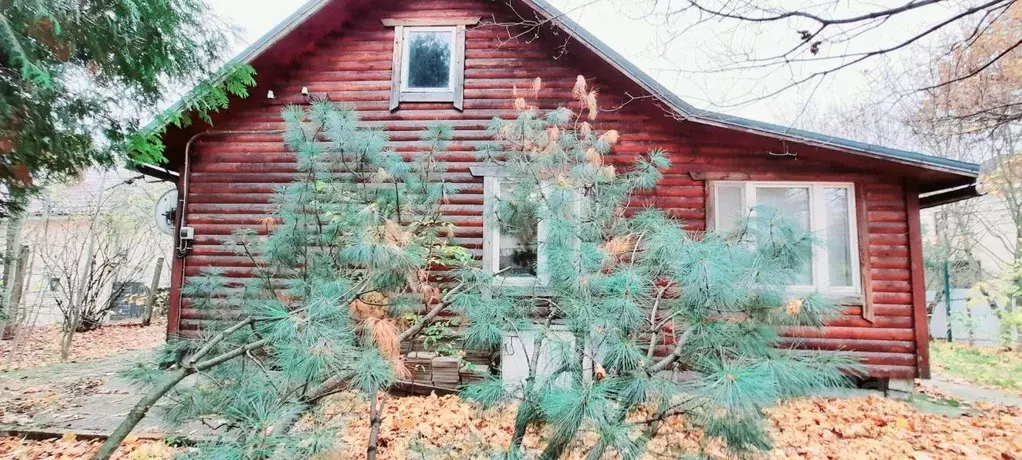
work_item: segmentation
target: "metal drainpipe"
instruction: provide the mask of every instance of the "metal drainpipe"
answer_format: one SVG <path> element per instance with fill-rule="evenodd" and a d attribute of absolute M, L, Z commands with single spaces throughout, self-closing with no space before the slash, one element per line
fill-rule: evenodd
<path fill-rule="evenodd" d="M 284 130 L 210 130 L 195 134 L 187 141 L 184 151 L 184 165 L 182 186 L 179 196 L 180 221 L 177 229 L 186 226 L 187 207 L 189 186 L 191 149 L 195 141 L 204 136 L 213 136 L 239 134 L 284 134 Z M 176 255 L 180 260 L 180 268 L 181 282 L 183 287 L 186 271 L 186 257 L 190 247 L 188 243 L 180 239 L 179 233 L 177 237 L 178 242 L 176 250 Z M 180 329 L 181 302 L 180 293 L 178 299 L 178 326 Z M 177 291 L 180 292 L 180 286 Z"/>

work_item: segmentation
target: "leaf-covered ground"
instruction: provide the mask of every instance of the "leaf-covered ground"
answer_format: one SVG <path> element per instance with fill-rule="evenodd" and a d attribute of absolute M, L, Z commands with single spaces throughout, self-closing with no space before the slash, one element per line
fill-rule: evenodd
<path fill-rule="evenodd" d="M 771 429 L 776 448 L 764 457 L 775 459 L 944 459 L 981 458 L 1005 460 L 1022 459 L 1022 409 L 1011 406 L 976 405 L 965 416 L 952 417 L 921 412 L 910 404 L 877 396 L 841 399 L 815 398 L 787 403 L 770 412 Z M 511 439 L 513 412 L 510 408 L 483 410 L 454 396 L 386 398 L 383 406 L 385 416 L 380 435 L 381 459 L 453 459 L 482 458 L 507 446 Z M 325 460 L 362 459 L 369 430 L 365 400 L 351 394 L 340 394 L 331 399 L 325 410 L 328 419 L 346 426 L 340 433 L 338 446 Z M 0 458 L 36 459 L 51 458 L 81 458 L 98 448 L 99 442 L 66 438 L 32 442 L 10 437 L 0 439 Z M 697 432 L 686 430 L 685 420 L 675 419 L 666 425 L 651 445 L 651 459 L 674 459 L 680 454 L 697 452 L 700 440 Z M 123 459 L 171 458 L 180 448 L 170 448 L 163 442 L 132 439 L 118 456 Z M 525 441 L 526 447 L 535 452 L 543 446 L 542 433 L 530 432 Z M 711 455 L 723 459 L 724 453 L 718 444 L 710 444 L 707 449 Z M 582 458 L 580 449 L 569 458 Z M 590 434 L 584 441 L 593 442 Z"/>
<path fill-rule="evenodd" d="M 771 411 L 770 418 L 775 447 L 768 458 L 857 459 L 891 458 L 896 459 L 988 458 L 1005 460 L 1022 459 L 1022 409 L 1011 406 L 976 406 L 967 416 L 951 417 L 921 412 L 908 403 L 877 396 L 841 399 L 815 398 L 787 403 Z M 483 411 L 453 396 L 408 398 L 387 398 L 380 438 L 382 458 L 393 459 L 416 458 L 472 458 L 508 446 L 512 433 L 513 411 L 506 408 Z M 340 460 L 362 458 L 369 429 L 365 408 L 366 403 L 351 395 L 341 395 L 328 406 L 327 414 L 346 419 L 348 429 L 341 438 L 345 444 L 327 458 Z M 697 433 L 686 429 L 685 420 L 675 419 L 663 427 L 659 436 L 651 444 L 652 458 L 676 458 L 680 455 L 698 452 L 700 440 Z M 543 441 L 541 433 L 529 432 L 524 445 L 531 449 L 541 449 Z M 722 458 L 725 453 L 718 444 L 710 444 L 709 453 Z M 579 453 L 570 458 L 583 458 Z"/>
<path fill-rule="evenodd" d="M 141 327 L 137 323 L 109 325 L 94 331 L 75 334 L 70 358 L 70 362 L 82 362 L 100 359 L 133 350 L 152 348 L 165 342 L 166 319 L 155 319 L 149 327 Z M 24 332 L 26 340 L 17 345 L 17 350 L 12 360 L 11 351 L 16 341 L 12 340 L 0 341 L 0 371 L 37 367 L 60 362 L 60 325 L 48 325 L 33 327 Z"/>
<path fill-rule="evenodd" d="M 934 365 L 944 374 L 973 383 L 1022 393 L 1022 352 L 989 348 L 974 347 L 965 344 L 936 341 L 931 343 L 931 355 Z"/>
<path fill-rule="evenodd" d="M 44 440 L 30 440 L 13 437 L 0 437 L 0 459 L 50 459 L 69 460 L 86 458 L 97 451 L 103 441 L 92 439 L 79 439 L 71 433 L 60 438 Z M 141 440 L 137 438 L 129 438 L 112 458 L 122 460 L 165 459 L 171 459 L 180 449 L 172 447 L 159 440 Z"/>

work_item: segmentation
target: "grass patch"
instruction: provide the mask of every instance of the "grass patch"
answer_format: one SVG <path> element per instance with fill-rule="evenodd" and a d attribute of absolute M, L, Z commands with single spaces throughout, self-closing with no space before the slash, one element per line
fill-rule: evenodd
<path fill-rule="evenodd" d="M 938 369 L 947 374 L 979 384 L 992 386 L 1017 391 L 1022 390 L 1022 353 L 1010 351 L 1004 351 L 992 348 L 980 348 L 958 343 L 936 342 L 931 342 L 931 359 Z"/>

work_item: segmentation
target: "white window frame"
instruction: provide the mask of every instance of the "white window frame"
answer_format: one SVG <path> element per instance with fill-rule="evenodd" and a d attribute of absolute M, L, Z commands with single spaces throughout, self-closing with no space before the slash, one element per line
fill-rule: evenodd
<path fill-rule="evenodd" d="M 499 266 L 501 231 L 496 214 L 497 210 L 495 205 L 500 198 L 501 185 L 509 178 L 489 175 L 484 178 L 484 210 L 483 223 L 484 229 L 483 252 L 483 269 L 489 273 L 496 275 L 502 268 Z M 532 288 L 546 288 L 549 284 L 549 277 L 545 245 L 549 229 L 549 223 L 544 219 L 539 219 L 537 234 L 537 251 L 536 276 L 494 276 L 493 287 Z"/>
<path fill-rule="evenodd" d="M 458 39 L 457 38 L 457 26 L 425 26 L 421 27 L 404 27 L 402 40 L 401 93 L 453 93 L 456 83 L 456 68 Z M 448 71 L 449 71 L 448 87 L 440 88 L 427 88 L 411 87 L 408 85 L 410 70 L 410 42 L 409 38 L 411 34 L 416 32 L 445 32 L 450 34 L 449 49 L 450 54 Z"/>
<path fill-rule="evenodd" d="M 810 231 L 822 241 L 826 241 L 826 228 L 824 224 L 826 210 L 825 189 L 834 188 L 843 188 L 847 190 L 848 203 L 849 247 L 852 286 L 829 286 L 829 263 L 826 245 L 814 245 L 812 257 L 812 285 L 795 285 L 790 287 L 793 293 L 802 293 L 817 290 L 823 293 L 845 295 L 861 295 L 863 287 L 861 281 L 861 266 L 859 258 L 859 242 L 855 183 L 847 182 L 796 182 L 774 181 L 714 181 L 713 186 L 713 228 L 720 228 L 720 221 L 722 214 L 718 199 L 720 187 L 743 187 L 741 207 L 748 212 L 756 205 L 756 189 L 768 187 L 779 188 L 809 188 L 810 207 L 809 211 Z"/>

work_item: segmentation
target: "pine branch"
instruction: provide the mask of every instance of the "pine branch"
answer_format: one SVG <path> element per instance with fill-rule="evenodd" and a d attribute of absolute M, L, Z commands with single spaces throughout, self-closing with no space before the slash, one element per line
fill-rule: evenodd
<path fill-rule="evenodd" d="M 450 304 L 453 297 L 465 286 L 465 282 L 461 282 L 453 288 L 426 314 L 421 321 L 411 326 L 401 333 L 398 337 L 398 342 L 405 342 L 413 338 L 436 319 Z"/>

